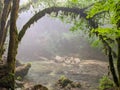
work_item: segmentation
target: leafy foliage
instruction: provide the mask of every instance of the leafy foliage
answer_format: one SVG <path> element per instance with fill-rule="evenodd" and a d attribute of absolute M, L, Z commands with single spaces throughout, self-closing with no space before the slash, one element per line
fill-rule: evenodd
<path fill-rule="evenodd" d="M 120 86 L 120 82 L 118 78 L 120 78 L 120 62 L 119 64 L 120 60 L 119 56 L 120 54 L 120 29 L 119 31 L 120 27 L 120 1 L 118 0 L 102 0 L 102 1 L 95 3 L 95 4 L 92 9 L 91 8 L 89 12 L 88 13 L 87 19 L 88 17 L 88 19 L 93 18 L 91 19 L 96 19 L 96 16 L 100 15 L 99 14 L 107 12 L 109 15 L 110 24 L 109 22 L 108 25 L 109 23 L 109 28 L 106 24 L 106 27 L 104 23 L 102 26 L 95 27 L 97 28 L 92 29 L 91 33 L 95 34 L 100 38 L 99 41 L 100 39 L 103 43 L 104 47 L 108 46 L 106 47 L 108 48 L 106 48 L 109 53 L 108 52 L 109 62 L 110 69 L 113 77 L 114 83 L 117 85 L 115 86 Z M 113 61 L 114 60 L 113 58 L 113 54 L 112 56 L 111 51 L 115 51 L 116 55 L 117 54 L 119 55 L 115 57 L 117 57 L 117 70 L 115 69 Z M 111 46 L 115 46 L 114 47 L 116 46 L 115 42 L 117 42 L 117 47 L 118 45 L 117 49 L 115 49 Z M 112 45 L 111 44 L 112 42 Z"/>
<path fill-rule="evenodd" d="M 62 86 L 63 87 L 67 86 L 70 82 L 71 83 L 73 82 L 66 77 L 65 76 L 61 76 L 59 80 L 59 82 Z"/>
<path fill-rule="evenodd" d="M 98 29 L 94 29 L 91 31 L 92 33 L 97 32 L 98 34 L 103 36 L 107 36 L 107 38 L 105 37 L 104 40 L 105 40 L 108 38 L 114 39 L 114 40 L 119 37 L 120 37 L 120 30 L 118 30 L 114 28 L 96 28 Z"/>
<path fill-rule="evenodd" d="M 103 90 L 108 89 L 113 87 L 114 85 L 113 81 L 107 76 L 103 76 L 100 80 L 99 83 L 100 81 L 99 88 L 101 90 Z"/>

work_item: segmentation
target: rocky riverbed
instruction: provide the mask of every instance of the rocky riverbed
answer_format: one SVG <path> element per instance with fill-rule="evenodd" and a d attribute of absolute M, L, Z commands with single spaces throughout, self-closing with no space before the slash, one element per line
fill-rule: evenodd
<path fill-rule="evenodd" d="M 56 82 L 58 81 L 61 76 L 64 76 L 68 78 L 73 81 L 78 82 L 80 82 L 82 86 L 83 90 L 97 90 L 99 82 L 99 80 L 102 76 L 107 75 L 108 71 L 108 63 L 106 61 L 94 60 L 82 60 L 78 58 L 74 57 L 69 57 L 65 56 L 65 57 L 56 56 L 53 60 L 49 60 L 45 58 L 44 58 L 40 60 L 31 61 L 32 66 L 28 74 L 24 79 L 32 83 L 26 83 L 25 86 L 26 88 L 30 86 L 29 85 L 37 84 L 41 84 L 46 86 L 47 87 L 51 90 L 54 90 Z"/>

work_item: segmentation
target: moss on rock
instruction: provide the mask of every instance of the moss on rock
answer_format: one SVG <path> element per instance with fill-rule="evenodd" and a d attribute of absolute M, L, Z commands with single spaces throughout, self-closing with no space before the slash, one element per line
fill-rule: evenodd
<path fill-rule="evenodd" d="M 81 84 L 78 82 L 74 82 L 67 78 L 68 77 L 62 76 L 61 77 L 56 84 L 56 86 L 60 89 L 61 88 L 67 90 L 71 90 L 73 88 L 81 88 Z"/>

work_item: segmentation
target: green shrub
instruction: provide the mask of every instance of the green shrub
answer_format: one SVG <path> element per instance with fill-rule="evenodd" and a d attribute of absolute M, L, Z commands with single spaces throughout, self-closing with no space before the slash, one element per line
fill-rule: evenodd
<path fill-rule="evenodd" d="M 72 83 L 74 81 L 69 80 L 67 77 L 63 76 L 61 76 L 59 80 L 59 84 L 63 87 L 66 87 L 67 85 Z"/>
<path fill-rule="evenodd" d="M 100 80 L 99 85 L 99 89 L 101 90 L 105 90 L 105 89 L 114 87 L 114 84 L 112 80 L 107 76 L 103 76 Z"/>

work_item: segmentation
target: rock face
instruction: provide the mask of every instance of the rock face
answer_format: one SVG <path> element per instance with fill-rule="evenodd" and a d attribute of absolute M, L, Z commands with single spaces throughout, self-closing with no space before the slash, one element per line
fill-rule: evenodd
<path fill-rule="evenodd" d="M 15 73 L 16 77 L 24 78 L 24 76 L 26 76 L 31 66 L 31 64 L 30 63 L 24 64 L 23 64 L 18 60 L 16 60 L 16 72 Z"/>
<path fill-rule="evenodd" d="M 19 77 L 24 78 L 24 76 L 26 76 L 31 66 L 31 64 L 27 63 L 29 64 L 24 64 L 20 66 L 16 67 L 16 72 L 15 73 L 16 77 Z"/>
<path fill-rule="evenodd" d="M 17 59 L 16 64 L 16 68 L 15 75 L 16 81 L 15 79 L 16 84 L 16 88 L 24 87 L 25 82 L 23 80 L 25 76 L 26 76 L 31 66 L 31 64 L 30 63 L 24 64 L 23 64 L 19 61 Z M 20 88 L 20 90 L 21 90 L 21 89 Z"/>
<path fill-rule="evenodd" d="M 24 76 L 26 76 L 31 66 L 31 64 L 30 63 L 26 64 L 22 64 L 19 60 L 16 60 L 16 72 L 15 73 L 16 77 L 21 76 L 19 77 L 24 78 Z M 7 61 L 6 63 L 7 59 L 5 56 L 4 58 L 1 62 L 0 60 L 0 77 L 4 76 L 6 74 L 7 70 L 6 71 L 7 67 L 7 63 L 6 65 Z"/>

